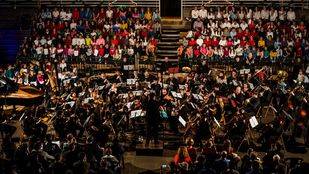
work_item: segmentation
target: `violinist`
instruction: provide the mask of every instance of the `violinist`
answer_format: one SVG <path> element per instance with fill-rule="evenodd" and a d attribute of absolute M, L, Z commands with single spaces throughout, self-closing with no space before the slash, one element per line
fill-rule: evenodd
<path fill-rule="evenodd" d="M 168 118 L 169 126 L 174 133 L 176 134 L 180 133 L 178 131 L 177 123 L 178 121 L 178 117 L 173 116 L 172 118 L 171 114 L 173 106 L 173 103 L 172 103 L 174 99 L 168 94 L 168 90 L 164 88 L 162 90 L 162 94 L 161 105 L 163 109 L 164 107 L 164 110 L 168 116 Z"/>

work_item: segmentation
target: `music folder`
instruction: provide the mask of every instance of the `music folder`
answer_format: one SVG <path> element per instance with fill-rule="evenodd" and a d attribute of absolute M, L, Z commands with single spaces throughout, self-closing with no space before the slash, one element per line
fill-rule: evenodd
<path fill-rule="evenodd" d="M 137 79 L 127 79 L 127 84 L 130 85 L 134 85 L 136 83 Z"/>
<path fill-rule="evenodd" d="M 259 124 L 255 116 L 253 116 L 249 119 L 250 125 L 253 129 L 254 128 Z"/>
<path fill-rule="evenodd" d="M 185 128 L 186 124 L 186 121 L 180 116 L 179 116 L 178 120 Z"/>
<path fill-rule="evenodd" d="M 132 112 L 131 110 L 130 117 L 131 118 L 135 118 L 143 116 L 145 116 L 145 113 L 141 110 L 133 110 Z"/>

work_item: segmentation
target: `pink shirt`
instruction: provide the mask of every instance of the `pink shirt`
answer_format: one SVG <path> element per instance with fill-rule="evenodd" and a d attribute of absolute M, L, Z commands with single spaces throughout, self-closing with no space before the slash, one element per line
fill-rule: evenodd
<path fill-rule="evenodd" d="M 96 45 L 105 45 L 105 40 L 102 38 L 98 38 L 96 41 Z"/>
<path fill-rule="evenodd" d="M 207 55 L 207 51 L 206 47 L 202 47 L 201 46 L 200 51 L 203 55 Z"/>

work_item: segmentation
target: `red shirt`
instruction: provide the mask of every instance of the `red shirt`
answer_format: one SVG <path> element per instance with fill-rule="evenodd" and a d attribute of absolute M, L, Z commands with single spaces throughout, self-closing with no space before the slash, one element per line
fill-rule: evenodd
<path fill-rule="evenodd" d="M 99 48 L 98 53 L 99 56 L 104 56 L 105 50 L 104 48 Z"/>
<path fill-rule="evenodd" d="M 194 40 L 190 40 L 188 43 L 189 46 L 195 46 L 196 45 L 196 41 Z"/>
<path fill-rule="evenodd" d="M 200 50 L 196 49 L 194 49 L 194 56 L 196 57 L 200 56 L 201 52 L 200 54 Z"/>
<path fill-rule="evenodd" d="M 109 53 L 111 56 L 115 55 L 116 51 L 115 48 L 110 48 Z"/>
<path fill-rule="evenodd" d="M 151 39 L 150 42 L 152 45 L 157 46 L 157 40 L 155 39 Z"/>
<path fill-rule="evenodd" d="M 117 39 L 113 39 L 112 41 L 111 39 L 111 44 L 115 45 L 113 46 L 118 46 L 119 42 L 119 40 Z"/>
<path fill-rule="evenodd" d="M 241 40 L 240 42 L 240 46 L 245 47 L 247 45 L 247 41 L 245 40 Z"/>
<path fill-rule="evenodd" d="M 187 162 L 189 165 L 191 162 L 191 158 L 189 157 L 185 157 L 184 159 L 180 159 L 179 155 L 177 153 L 174 157 L 174 160 L 173 160 L 176 165 L 180 164 L 178 163 Z"/>
<path fill-rule="evenodd" d="M 218 47 L 219 45 L 219 40 L 212 40 L 212 46 Z"/>
<path fill-rule="evenodd" d="M 232 47 L 234 44 L 232 40 L 228 41 L 230 40 L 227 41 L 227 46 L 230 47 Z"/>
<path fill-rule="evenodd" d="M 207 47 L 212 46 L 212 40 L 210 39 L 206 40 L 208 39 L 205 39 L 204 42 L 205 43 Z M 218 41 L 218 43 L 219 43 L 219 42 Z"/>
<path fill-rule="evenodd" d="M 80 15 L 79 10 L 75 8 L 72 13 L 72 19 L 78 20 L 80 17 Z"/>
<path fill-rule="evenodd" d="M 59 23 L 56 27 L 57 30 L 60 31 L 64 30 L 65 26 L 64 23 Z"/>

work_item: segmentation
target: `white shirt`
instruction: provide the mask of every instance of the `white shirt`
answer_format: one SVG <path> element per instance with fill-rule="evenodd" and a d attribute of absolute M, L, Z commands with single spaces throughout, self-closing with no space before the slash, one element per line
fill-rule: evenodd
<path fill-rule="evenodd" d="M 42 54 L 43 48 L 44 47 L 38 47 L 35 49 L 37 54 Z"/>
<path fill-rule="evenodd" d="M 250 8 L 246 16 L 247 19 L 251 19 L 252 17 L 252 10 Z"/>
<path fill-rule="evenodd" d="M 207 10 L 206 9 L 202 9 L 200 10 L 199 11 L 199 17 L 203 19 L 207 18 Z"/>
<path fill-rule="evenodd" d="M 77 23 L 73 22 L 70 24 L 70 29 L 73 30 L 71 29 L 76 29 Z"/>
<path fill-rule="evenodd" d="M 286 16 L 286 12 L 284 10 L 280 10 L 279 13 L 279 19 L 283 21 L 284 19 L 285 21 Z"/>
<path fill-rule="evenodd" d="M 235 51 L 237 56 L 242 56 L 243 54 L 243 48 L 241 47 L 237 47 Z"/>
<path fill-rule="evenodd" d="M 245 30 L 248 26 L 248 24 L 244 22 L 243 21 L 240 25 L 240 27 L 243 29 L 241 30 Z"/>
<path fill-rule="evenodd" d="M 49 52 L 48 48 L 44 48 L 43 50 L 43 54 L 46 55 L 50 54 L 49 53 Z"/>
<path fill-rule="evenodd" d="M 72 14 L 73 13 L 70 12 L 66 13 L 65 21 L 66 20 L 67 21 L 71 20 L 72 16 Z"/>
<path fill-rule="evenodd" d="M 75 44 L 76 46 L 78 41 L 76 41 L 80 38 L 76 38 L 76 37 L 72 39 L 72 43 L 73 47 Z"/>
<path fill-rule="evenodd" d="M 196 43 L 200 46 L 202 46 L 203 42 L 203 39 L 202 38 L 198 38 L 196 41 Z"/>
<path fill-rule="evenodd" d="M 108 10 L 106 11 L 106 15 L 108 18 L 112 18 L 113 16 L 113 10 Z"/>
<path fill-rule="evenodd" d="M 237 22 L 233 22 L 231 25 L 232 28 L 239 28 L 239 24 Z"/>
<path fill-rule="evenodd" d="M 275 10 L 272 12 L 271 10 L 270 15 L 270 21 L 275 21 L 277 19 L 278 15 L 278 14 L 277 10 Z"/>
<path fill-rule="evenodd" d="M 295 17 L 295 12 L 293 11 L 288 11 L 287 14 L 287 20 L 291 21 L 295 20 L 296 16 Z"/>
<path fill-rule="evenodd" d="M 209 15 L 207 16 L 209 20 L 210 19 L 215 19 L 215 15 L 211 12 L 207 14 Z"/>
<path fill-rule="evenodd" d="M 65 20 L 66 16 L 66 12 L 65 11 L 61 11 L 60 14 L 60 18 L 61 20 Z"/>
<path fill-rule="evenodd" d="M 220 40 L 219 43 L 220 46 L 226 46 L 226 42 L 228 42 L 224 39 L 225 40 Z"/>
<path fill-rule="evenodd" d="M 76 44 L 80 46 L 81 45 L 85 45 L 85 39 L 83 38 L 79 38 L 76 40 Z"/>
<path fill-rule="evenodd" d="M 93 54 L 94 56 L 98 56 L 98 49 L 94 49 Z"/>
<path fill-rule="evenodd" d="M 255 11 L 253 15 L 253 17 L 255 20 L 259 20 L 261 18 L 261 14 L 260 11 Z"/>
<path fill-rule="evenodd" d="M 48 41 L 44 38 L 43 37 L 40 41 L 41 46 L 42 45 L 45 45 L 47 42 Z"/>
<path fill-rule="evenodd" d="M 261 18 L 264 19 L 269 19 L 269 11 L 268 10 L 264 10 L 264 8 L 261 12 Z"/>
<path fill-rule="evenodd" d="M 191 11 L 191 16 L 193 19 L 197 19 L 199 16 L 199 10 L 195 10 L 195 9 Z"/>
<path fill-rule="evenodd" d="M 236 46 L 240 44 L 240 40 L 239 39 L 235 39 L 237 40 L 234 40 L 234 46 Z"/>

